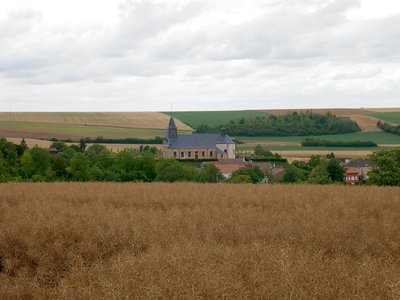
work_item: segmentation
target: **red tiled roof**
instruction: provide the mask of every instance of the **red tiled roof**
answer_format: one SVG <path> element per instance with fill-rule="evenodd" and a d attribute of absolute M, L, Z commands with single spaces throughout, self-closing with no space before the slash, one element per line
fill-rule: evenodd
<path fill-rule="evenodd" d="M 347 174 L 359 174 L 359 170 L 356 168 L 347 168 L 345 172 Z"/>
<path fill-rule="evenodd" d="M 233 163 L 229 164 L 227 163 L 213 162 L 209 162 L 209 164 L 211 164 L 215 166 L 219 169 L 221 173 L 231 173 L 243 167 L 243 165 L 241 164 Z"/>

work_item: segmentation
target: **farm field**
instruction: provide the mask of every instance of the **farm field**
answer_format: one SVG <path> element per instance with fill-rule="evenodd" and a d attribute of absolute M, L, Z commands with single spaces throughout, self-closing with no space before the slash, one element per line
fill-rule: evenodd
<path fill-rule="evenodd" d="M 228 123 L 231 120 L 235 120 L 243 117 L 247 117 L 266 116 L 266 113 L 260 111 L 252 110 L 245 110 L 241 111 L 196 111 L 178 112 L 166 113 L 178 119 L 184 123 L 194 128 L 201 124 L 206 124 L 210 126 L 221 125 Z"/>
<path fill-rule="evenodd" d="M 330 112 L 335 115 L 347 117 L 351 118 L 353 121 L 357 122 L 359 126 L 363 132 L 376 131 L 380 131 L 376 124 L 380 120 L 374 116 L 371 112 L 366 109 L 356 109 L 334 108 L 331 109 L 327 108 L 325 109 L 282 109 L 262 110 L 268 113 L 275 115 L 282 115 L 287 113 L 296 111 L 299 112 L 311 111 L 315 113 L 324 114 Z"/>
<path fill-rule="evenodd" d="M 263 142 L 268 143 L 268 142 L 295 143 L 293 142 L 299 143 L 306 138 L 321 139 L 331 141 L 353 141 L 357 140 L 364 141 L 372 141 L 378 144 L 400 144 L 400 136 L 399 136 L 381 131 L 374 132 L 361 132 L 346 134 L 325 135 L 317 136 L 301 136 L 279 137 L 235 137 L 242 141 L 248 143 L 258 143 L 262 144 Z"/>
<path fill-rule="evenodd" d="M 10 113 L 6 112 L 0 112 L 0 121 L 12 122 L 61 124 L 66 125 L 96 126 L 109 127 L 122 127 L 140 129 L 159 129 L 164 130 L 168 124 L 169 116 L 162 113 L 154 112 L 14 112 Z M 176 120 L 176 124 L 179 130 L 191 131 L 192 129 L 178 120 Z"/>
<path fill-rule="evenodd" d="M 392 112 L 376 112 L 370 115 L 381 120 L 397 124 L 400 124 L 400 111 L 396 111 Z"/>
<path fill-rule="evenodd" d="M 20 122 L 0 121 L 0 136 L 17 137 L 36 138 L 49 139 L 53 138 L 79 140 L 80 138 L 89 137 L 95 138 L 99 136 L 106 138 L 127 138 L 131 137 L 147 139 L 156 137 L 157 136 L 163 137 L 165 134 L 165 130 L 157 129 L 145 129 L 125 128 L 115 127 L 93 126 L 71 125 L 28 122 Z"/>
<path fill-rule="evenodd" d="M 140 144 L 113 144 L 108 143 L 104 144 L 100 144 L 108 148 L 110 150 L 114 152 L 120 151 L 126 149 L 131 148 L 135 149 L 143 145 Z M 29 139 L 25 139 L 25 141 L 28 147 L 31 148 L 36 146 L 44 148 L 49 148 L 52 143 L 51 141 L 36 139 L 31 139 L 27 138 Z M 20 143 L 22 139 L 20 138 L 9 138 L 7 137 L 6 139 L 11 142 L 16 144 Z M 162 149 L 163 145 L 157 144 L 151 145 L 153 147 L 157 147 L 158 149 Z M 75 144 L 79 144 L 77 143 L 65 143 L 68 145 Z M 94 144 L 91 143 L 87 143 L 88 147 Z M 144 144 L 143 144 L 144 147 L 146 145 Z"/>
<path fill-rule="evenodd" d="M 245 185 L 176 183 L 172 184 L 41 183 L 37 184 L 0 184 L 0 298 L 94 299 L 217 298 L 238 299 L 272 298 L 323 299 L 396 299 L 400 293 L 400 226 L 397 213 L 400 209 L 399 188 L 297 185 Z"/>

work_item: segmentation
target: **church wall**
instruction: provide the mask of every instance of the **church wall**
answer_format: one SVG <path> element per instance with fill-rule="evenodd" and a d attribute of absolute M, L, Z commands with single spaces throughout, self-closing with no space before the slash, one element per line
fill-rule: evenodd
<path fill-rule="evenodd" d="M 196 150 L 198 154 L 198 159 L 216 159 L 217 157 L 216 148 L 190 148 L 180 149 L 168 148 L 170 149 L 166 149 L 164 156 L 167 158 L 186 159 L 196 159 Z M 191 156 L 189 158 L 189 152 L 191 152 Z M 203 150 L 204 152 L 204 156 L 202 155 Z M 174 153 L 175 151 L 176 155 L 175 157 Z M 182 157 L 182 153 L 183 151 L 183 155 Z"/>

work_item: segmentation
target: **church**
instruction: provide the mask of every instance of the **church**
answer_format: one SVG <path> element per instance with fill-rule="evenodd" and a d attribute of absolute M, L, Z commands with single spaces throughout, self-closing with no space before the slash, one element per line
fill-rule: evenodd
<path fill-rule="evenodd" d="M 235 143 L 228 135 L 224 134 L 178 134 L 177 128 L 173 117 L 171 117 L 167 128 L 164 146 L 163 155 L 165 158 L 188 159 L 235 159 Z"/>

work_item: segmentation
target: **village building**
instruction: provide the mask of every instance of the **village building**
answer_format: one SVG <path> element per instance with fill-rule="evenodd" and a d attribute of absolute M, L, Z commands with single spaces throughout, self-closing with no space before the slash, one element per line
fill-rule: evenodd
<path fill-rule="evenodd" d="M 360 159 L 353 160 L 345 164 L 344 166 L 346 170 L 345 178 L 345 182 L 353 184 L 360 181 L 369 179 L 368 178 L 368 174 L 371 169 L 372 171 L 373 165 L 367 159 L 363 158 L 358 158 Z"/>
<path fill-rule="evenodd" d="M 359 172 L 357 169 L 353 168 L 347 168 L 345 172 L 345 182 L 349 184 L 353 184 L 353 185 L 359 182 L 360 182 Z"/>
<path fill-rule="evenodd" d="M 183 160 L 192 159 L 235 159 L 235 144 L 231 138 L 225 134 L 178 134 L 177 128 L 173 118 L 171 116 L 167 129 L 163 152 L 163 156 L 166 158 L 174 158 Z"/>

